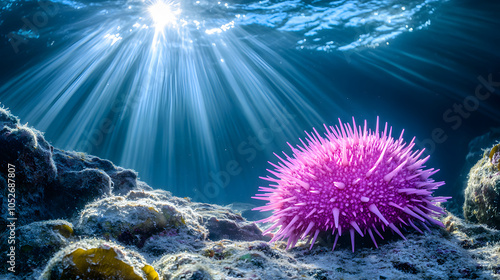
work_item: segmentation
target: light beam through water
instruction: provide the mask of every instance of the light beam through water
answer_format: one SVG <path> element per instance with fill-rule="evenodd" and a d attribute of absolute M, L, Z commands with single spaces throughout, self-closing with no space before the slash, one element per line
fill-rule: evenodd
<path fill-rule="evenodd" d="M 218 170 L 227 163 L 220 161 L 219 153 L 229 147 L 234 159 L 237 147 L 233 147 L 234 143 L 241 143 L 244 135 L 257 135 L 272 119 L 283 126 L 279 137 L 296 138 L 302 126 L 297 123 L 323 123 L 309 101 L 303 96 L 294 83 L 285 78 L 281 73 L 291 72 L 274 68 L 260 53 L 282 62 L 283 69 L 287 69 L 287 62 L 276 53 L 240 28 L 235 28 L 227 22 L 221 22 L 219 32 L 206 32 L 214 26 L 207 28 L 193 12 L 185 14 L 179 5 L 172 2 L 157 2 L 148 7 L 141 2 L 125 8 L 121 6 L 106 9 L 62 28 L 60 32 L 74 30 L 75 37 L 44 60 L 33 65 L 1 88 L 1 100 L 32 125 L 43 131 L 54 146 L 82 151 L 109 158 L 123 166 L 138 170 L 143 180 L 162 184 L 154 187 L 166 187 L 180 195 L 189 195 L 192 188 L 198 188 L 208 180 L 210 172 Z M 184 185 L 197 177 L 197 185 Z M 273 149 L 270 142 L 265 149 Z M 340 109 L 332 105 L 332 110 Z"/>
<path fill-rule="evenodd" d="M 148 10 L 154 23 L 155 28 L 158 30 L 162 30 L 168 25 L 175 26 L 178 20 L 178 16 L 181 12 L 181 11 L 174 2 L 165 2 L 160 0 L 155 2 L 149 6 Z"/>

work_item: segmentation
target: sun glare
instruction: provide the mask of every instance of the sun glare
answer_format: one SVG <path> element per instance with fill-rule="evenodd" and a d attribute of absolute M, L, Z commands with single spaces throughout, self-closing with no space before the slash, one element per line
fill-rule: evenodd
<path fill-rule="evenodd" d="M 168 25 L 175 26 L 176 24 L 178 15 L 181 13 L 181 10 L 172 2 L 157 1 L 150 6 L 148 10 L 157 30 L 160 30 L 164 28 Z"/>
<path fill-rule="evenodd" d="M 268 141 L 269 131 L 274 139 L 298 139 L 301 124 L 325 123 L 311 101 L 302 94 L 304 89 L 316 90 L 306 79 L 281 69 L 293 69 L 291 65 L 257 36 L 237 27 L 237 22 L 231 14 L 225 19 L 218 13 L 210 14 L 205 8 L 176 0 L 132 0 L 130 8 L 110 9 L 108 14 L 96 12 L 87 19 L 67 23 L 60 30 L 74 30 L 74 39 L 65 41 L 62 36 L 57 51 L 0 86 L 0 98 L 2 102 L 18 109 L 19 115 L 31 120 L 30 124 L 54 136 L 54 145 L 65 147 L 117 160 L 120 165 L 134 167 L 155 184 L 172 186 L 172 191 L 184 190 L 184 186 L 193 186 L 194 195 L 206 196 L 205 183 L 212 184 L 211 174 L 233 159 L 246 161 L 245 151 L 253 151 L 253 144 L 237 146 L 245 152 L 228 149 L 235 143 L 244 143 L 241 137 L 264 137 Z M 276 148 L 273 142 L 266 142 L 266 149 Z M 332 103 L 331 109 L 339 112 L 343 109 Z M 219 199 L 210 188 L 210 198 Z M 210 7 L 216 5 L 209 1 L 205 4 Z M 18 98 L 28 92 L 27 98 Z M 220 199 L 226 195 L 221 190 Z M 277 125 L 279 132 L 273 130 Z"/>

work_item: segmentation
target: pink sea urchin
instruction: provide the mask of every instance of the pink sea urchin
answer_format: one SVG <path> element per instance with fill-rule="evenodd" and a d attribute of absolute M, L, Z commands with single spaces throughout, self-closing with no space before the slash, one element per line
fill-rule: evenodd
<path fill-rule="evenodd" d="M 356 232 L 363 237 L 368 233 L 377 248 L 374 232 L 383 239 L 379 229 L 383 231 L 387 227 L 406 240 L 399 228 L 409 225 L 419 232 L 423 232 L 418 226 L 428 230 L 428 224 L 444 225 L 434 218 L 446 213 L 436 203 L 445 201 L 451 197 L 432 197 L 432 191 L 445 184 L 428 178 L 440 170 L 428 169 L 424 170 L 424 164 L 430 156 L 420 159 L 424 150 L 413 150 L 415 137 L 407 146 L 403 139 L 403 131 L 397 140 L 391 137 L 392 127 L 388 130 L 386 122 L 384 132 L 379 132 L 379 124 L 378 117 L 375 131 L 367 130 L 367 124 L 357 127 L 354 118 L 352 125 L 339 122 L 339 126 L 329 127 L 325 125 L 326 133 L 324 138 L 314 128 L 314 133 L 308 134 L 307 143 L 295 148 L 289 144 L 293 153 L 292 158 L 284 153 L 286 160 L 275 154 L 281 160 L 278 165 L 270 163 L 276 170 L 268 170 L 275 178 L 269 176 L 263 179 L 272 182 L 269 187 L 258 187 L 261 192 L 252 198 L 269 201 L 266 205 L 253 210 L 274 211 L 270 217 L 260 221 L 274 224 L 264 232 L 264 235 L 280 227 L 270 242 L 288 238 L 287 249 L 295 246 L 299 239 L 312 238 L 311 249 L 320 232 L 331 230 L 335 236 L 334 249 L 338 238 L 345 230 L 350 232 L 352 247 L 354 252 L 354 240 Z"/>

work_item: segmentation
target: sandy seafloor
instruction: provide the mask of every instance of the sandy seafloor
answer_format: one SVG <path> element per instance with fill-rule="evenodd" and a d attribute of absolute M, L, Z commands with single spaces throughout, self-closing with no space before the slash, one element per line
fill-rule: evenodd
<path fill-rule="evenodd" d="M 1 201 L 6 204 L 6 165 L 15 164 L 16 192 L 17 205 L 13 213 L 6 211 L 7 205 L 1 205 L 2 228 L 6 228 L 10 217 L 17 217 L 15 231 L 15 274 L 5 273 L 10 265 L 6 262 L 7 240 L 12 230 L 6 230 L 2 236 L 2 279 L 264 279 L 500 279 L 500 232 L 481 225 L 471 224 L 449 212 L 441 219 L 446 228 L 433 228 L 421 234 L 411 229 L 404 233 L 408 240 L 395 237 L 387 230 L 377 250 L 368 239 L 358 239 L 355 252 L 351 252 L 349 238 L 340 238 L 336 250 L 332 252 L 332 237 L 327 235 L 320 236 L 312 249 L 302 241 L 292 250 L 285 250 L 286 242 L 268 244 L 269 236 L 261 237 L 261 228 L 245 218 L 251 205 L 232 205 L 225 207 L 213 204 L 193 202 L 188 198 L 176 197 L 164 190 L 155 190 L 137 179 L 137 172 L 115 166 L 112 162 L 82 153 L 59 150 L 48 143 L 39 131 L 24 125 L 6 110 L 0 108 L 0 168 L 0 184 L 3 191 Z"/>

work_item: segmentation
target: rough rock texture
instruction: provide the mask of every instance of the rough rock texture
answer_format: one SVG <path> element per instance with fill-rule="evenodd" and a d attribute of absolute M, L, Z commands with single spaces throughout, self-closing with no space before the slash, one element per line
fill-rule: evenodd
<path fill-rule="evenodd" d="M 103 171 L 99 169 L 86 169 L 79 171 L 71 171 L 60 174 L 57 179 L 57 184 L 50 185 L 46 190 L 46 199 L 53 202 L 51 207 L 59 212 L 72 214 L 85 206 L 89 202 L 96 198 L 103 197 L 108 197 L 111 195 L 112 183 L 111 178 Z M 66 200 L 56 199 L 61 196 L 61 191 L 63 194 Z M 68 186 L 67 188 L 60 188 L 61 185 Z"/>
<path fill-rule="evenodd" d="M 30 222 L 49 218 L 49 208 L 44 200 L 45 189 L 47 185 L 52 184 L 57 176 L 57 170 L 52 159 L 52 154 L 53 148 L 43 137 L 40 132 L 20 124 L 19 120 L 13 116 L 7 111 L 0 108 L 0 186 L 4 191 L 0 193 L 0 198 L 2 202 L 2 206 L 0 209 L 0 226 L 3 230 L 7 223 L 7 184 L 15 184 L 16 194 L 25 194 L 16 200 L 17 205 L 18 221 L 21 224 L 26 224 Z M 10 167 L 15 170 L 9 177 L 8 168 Z"/>
<path fill-rule="evenodd" d="M 209 238 L 215 241 L 225 239 L 248 241 L 255 240 L 263 240 L 262 231 L 253 223 L 247 221 L 239 214 L 229 210 L 228 208 L 212 204 L 198 203 L 192 206 L 194 210 L 203 216 L 203 223 L 209 232 Z"/>
<path fill-rule="evenodd" d="M 339 240 L 336 250 L 332 252 L 332 236 L 328 234 L 319 235 L 316 246 L 311 250 L 306 242 L 300 241 L 294 249 L 285 251 L 286 243 L 280 241 L 271 245 L 266 242 L 270 237 L 262 237 L 260 228 L 229 208 L 210 204 L 193 202 L 188 198 L 176 197 L 165 191 L 153 190 L 143 182 L 139 181 L 135 172 L 114 166 L 111 162 L 81 153 L 60 151 L 49 146 L 39 132 L 25 126 L 18 131 L 19 122 L 4 110 L 0 110 L 1 143 L 0 176 L 2 211 L 6 210 L 6 200 L 8 192 L 8 173 L 4 167 L 11 161 L 16 165 L 16 198 L 19 202 L 16 212 L 16 274 L 8 273 L 5 253 L 0 258 L 3 264 L 0 273 L 0 279 L 135 279 L 159 280 L 176 279 L 212 279 L 216 280 L 257 279 L 305 279 L 309 280 L 358 279 L 500 279 L 500 232 L 483 225 L 470 224 L 450 213 L 441 219 L 447 229 L 439 228 L 422 234 L 411 231 L 404 232 L 408 240 L 394 239 L 387 228 L 377 250 L 369 242 L 357 241 L 355 254 L 350 251 L 349 240 Z M 250 205 L 231 206 L 243 213 Z M 2 212 L 2 222 L 7 223 L 8 212 Z M 10 232 L 5 230 L 0 240 L 7 240 Z M 48 220 L 52 217 L 65 217 L 64 220 Z M 7 245 L 2 242 L 0 248 L 4 253 Z M 35 138 L 39 148 L 33 149 Z M 350 237 L 342 234 L 341 239 Z"/>
<path fill-rule="evenodd" d="M 453 188 L 456 192 L 452 200 L 446 203 L 447 209 L 453 213 L 460 216 L 463 214 L 464 192 L 467 186 L 470 169 L 482 158 L 485 151 L 500 140 L 500 127 L 491 127 L 490 131 L 471 140 L 468 145 L 468 151 L 459 175 Z"/>
<path fill-rule="evenodd" d="M 120 245 L 102 240 L 92 239 L 86 239 L 70 245 L 58 252 L 50 261 L 42 273 L 39 279 L 112 279 L 135 280 L 159 280 L 158 275 L 151 266 L 147 264 L 145 259 L 139 254 Z"/>
<path fill-rule="evenodd" d="M 498 164 L 498 158 L 500 154 L 499 146 L 495 145 L 484 152 L 483 157 L 470 169 L 468 184 L 465 190 L 465 202 L 463 208 L 465 219 L 471 222 L 485 224 L 493 228 L 500 229 L 500 172 Z"/>
<path fill-rule="evenodd" d="M 164 191 L 144 192 L 132 191 L 124 196 L 115 196 L 99 200 L 89 204 L 85 208 L 81 213 L 76 229 L 79 233 L 94 236 L 103 236 L 107 238 L 111 238 L 127 245 L 134 245 L 139 248 L 143 247 L 146 241 L 154 235 L 162 234 L 166 234 L 173 237 L 179 235 L 183 236 L 185 243 L 193 243 L 197 240 L 203 240 L 207 234 L 206 229 L 200 224 L 202 217 L 196 213 L 191 208 L 174 204 L 169 193 Z"/>
<path fill-rule="evenodd" d="M 496 144 L 500 138 L 500 126 L 495 128 L 491 128 L 489 132 L 483 135 L 479 136 L 475 138 L 470 142 L 468 146 L 469 150 L 466 159 L 467 164 L 469 164 L 469 170 L 478 160 L 482 158 L 485 148 L 490 147 L 494 144 Z"/>
<path fill-rule="evenodd" d="M 450 215 L 443 220 L 446 226 L 446 230 L 451 234 L 453 242 L 457 243 L 459 246 L 467 251 L 467 256 L 476 262 L 476 268 L 480 271 L 484 271 L 483 278 L 480 277 L 475 279 L 500 279 L 500 231 L 498 230 L 492 229 L 484 225 L 479 225 L 467 223 L 466 221 L 450 214 Z"/>
<path fill-rule="evenodd" d="M 227 240 L 209 244 L 197 254 L 189 253 L 181 253 L 164 256 L 153 264 L 160 275 L 165 275 L 163 279 L 185 279 L 180 276 L 196 274 L 203 275 L 210 273 L 211 277 L 191 278 L 186 279 L 495 279 L 493 272 L 500 262 L 495 255 L 500 246 L 482 243 L 481 249 L 471 252 L 469 247 L 464 247 L 464 233 L 457 228 L 468 231 L 467 240 L 475 240 L 478 233 L 469 233 L 471 226 L 451 215 L 445 220 L 452 230 L 451 234 L 443 229 L 423 234 L 410 234 L 407 241 L 395 239 L 382 245 L 379 249 L 364 246 L 354 253 L 350 252 L 348 245 L 331 252 L 331 246 L 318 246 L 311 250 L 301 241 L 298 247 L 287 251 L 285 241 L 271 246 L 263 241 L 245 242 L 235 242 Z M 497 232 L 484 228 L 489 240 L 497 240 L 498 236 Z"/>
<path fill-rule="evenodd" d="M 2 252 L 8 252 L 9 245 L 15 245 L 17 248 L 17 258 L 20 260 L 16 264 L 18 272 L 31 273 L 38 267 L 43 267 L 56 252 L 68 245 L 74 240 L 73 227 L 71 223 L 63 220 L 52 220 L 48 221 L 36 222 L 16 228 L 16 244 L 9 244 L 3 241 L 0 245 Z M 9 239 L 5 231 L 1 236 L 1 240 L 5 240 Z"/>
<path fill-rule="evenodd" d="M 0 192 L 0 197 L 2 204 L 0 211 L 0 227 L 5 228 L 9 216 L 7 201 L 7 189 L 8 183 L 14 183 L 17 197 L 15 213 L 18 219 L 18 224 L 25 225 L 35 221 L 63 218 L 70 218 L 88 203 L 98 198 L 108 197 L 114 194 L 124 194 L 131 190 L 145 189 L 150 190 L 149 186 L 137 180 L 137 175 L 134 171 L 115 166 L 109 161 L 81 153 L 64 151 L 53 148 L 44 138 L 42 133 L 25 125 L 21 125 L 18 119 L 4 109 L 0 107 L 0 188 L 6 191 Z M 8 167 L 14 166 L 15 172 L 9 174 Z"/>

